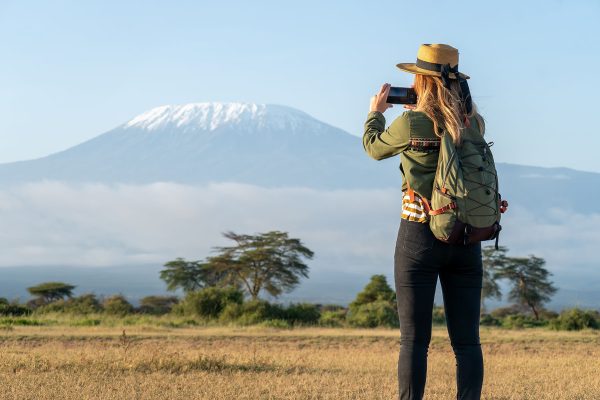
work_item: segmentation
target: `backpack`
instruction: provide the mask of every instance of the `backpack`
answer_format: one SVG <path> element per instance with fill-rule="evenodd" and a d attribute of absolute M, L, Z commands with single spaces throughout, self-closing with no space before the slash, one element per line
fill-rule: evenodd
<path fill-rule="evenodd" d="M 474 242 L 495 239 L 495 248 L 498 249 L 498 238 L 502 228 L 500 224 L 501 214 L 507 210 L 508 202 L 502 199 L 498 189 L 498 177 L 493 157 L 490 148 L 494 142 L 487 143 L 481 135 L 481 140 L 463 139 L 461 147 L 455 146 L 449 133 L 445 132 L 441 139 L 439 158 L 433 185 L 432 195 L 429 201 L 423 197 L 425 211 L 430 217 L 429 225 L 435 237 L 446 243 L 467 245 Z M 413 193 L 409 186 L 409 194 Z"/>

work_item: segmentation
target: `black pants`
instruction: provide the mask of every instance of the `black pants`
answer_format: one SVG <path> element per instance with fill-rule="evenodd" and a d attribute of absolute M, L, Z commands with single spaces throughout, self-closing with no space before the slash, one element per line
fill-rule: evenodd
<path fill-rule="evenodd" d="M 404 400 L 423 399 L 426 380 L 428 347 L 431 339 L 432 319 L 432 310 L 436 285 L 439 276 L 441 284 L 448 332 L 456 360 L 457 399 L 480 399 L 483 380 L 483 362 L 479 334 L 480 301 L 482 282 L 482 265 L 481 242 L 465 246 L 447 244 L 436 239 L 427 224 L 401 219 L 395 250 L 395 282 L 401 335 L 398 365 L 399 399 Z"/>

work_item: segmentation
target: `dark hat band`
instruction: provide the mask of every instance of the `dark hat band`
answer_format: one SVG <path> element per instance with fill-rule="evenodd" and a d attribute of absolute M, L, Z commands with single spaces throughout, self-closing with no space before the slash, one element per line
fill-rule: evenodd
<path fill-rule="evenodd" d="M 437 72 L 441 72 L 443 66 L 444 66 L 449 64 L 443 64 L 431 63 L 417 58 L 416 66 L 430 71 Z M 449 67 L 447 71 L 453 73 L 457 74 L 458 72 L 458 64 L 454 67 Z"/>

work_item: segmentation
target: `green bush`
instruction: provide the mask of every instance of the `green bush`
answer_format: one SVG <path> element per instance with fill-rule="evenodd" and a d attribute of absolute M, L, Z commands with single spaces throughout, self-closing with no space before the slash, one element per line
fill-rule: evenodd
<path fill-rule="evenodd" d="M 446 324 L 445 311 L 443 306 L 435 306 L 434 304 L 432 312 L 432 323 L 436 325 L 444 325 Z"/>
<path fill-rule="evenodd" d="M 544 326 L 548 325 L 548 320 L 537 320 L 533 317 L 528 315 L 518 314 L 516 315 L 509 315 L 501 319 L 501 326 L 505 328 L 512 329 L 520 329 L 524 328 Z"/>
<path fill-rule="evenodd" d="M 32 310 L 24 305 L 19 304 L 15 302 L 11 303 L 0 301 L 0 316 L 25 316 L 31 314 Z M 3 297 L 1 300 L 5 300 Z"/>
<path fill-rule="evenodd" d="M 65 313 L 83 315 L 97 313 L 102 311 L 102 306 L 94 294 L 85 294 L 80 296 L 69 298 L 65 300 L 57 300 L 45 305 L 40 306 L 36 309 L 36 313 Z"/>
<path fill-rule="evenodd" d="M 138 311 L 141 313 L 155 315 L 163 315 L 169 313 L 178 302 L 178 298 L 175 296 L 147 296 L 139 300 L 140 304 Z"/>
<path fill-rule="evenodd" d="M 347 321 L 351 326 L 371 328 L 380 326 L 393 327 L 398 327 L 399 323 L 396 309 L 389 301 L 383 300 L 379 300 L 377 301 L 361 305 L 350 309 L 347 315 Z"/>
<path fill-rule="evenodd" d="M 358 293 L 356 298 L 349 306 L 352 310 L 352 308 L 382 300 L 387 301 L 394 304 L 396 300 L 395 293 L 388 284 L 384 275 L 373 275 L 371 278 L 369 283 L 364 287 L 362 291 Z"/>
<path fill-rule="evenodd" d="M 100 319 L 92 318 L 86 318 L 82 319 L 76 319 L 71 321 L 70 324 L 72 326 L 96 326 L 100 325 L 102 321 Z"/>
<path fill-rule="evenodd" d="M 203 318 L 217 318 L 228 304 L 242 304 L 243 300 L 243 293 L 235 288 L 208 287 L 197 291 L 189 292 L 186 296 L 183 302 L 183 309 L 186 314 L 196 315 Z"/>
<path fill-rule="evenodd" d="M 337 310 L 322 311 L 321 316 L 319 320 L 319 325 L 331 327 L 341 327 L 346 325 L 346 319 L 347 309 L 339 309 Z"/>
<path fill-rule="evenodd" d="M 575 308 L 563 310 L 557 318 L 550 321 L 550 328 L 557 330 L 580 330 L 588 328 L 593 329 L 600 329 L 600 312 L 593 310 L 583 310 L 577 307 Z"/>
<path fill-rule="evenodd" d="M 500 307 L 493 310 L 489 313 L 491 316 L 495 318 L 500 320 L 510 315 L 517 315 L 522 314 L 524 310 L 521 306 L 517 305 L 509 305 L 511 306 Z"/>
<path fill-rule="evenodd" d="M 480 325 L 485 326 L 501 326 L 502 324 L 501 320 L 496 318 L 489 314 L 482 314 L 480 318 Z"/>
<path fill-rule="evenodd" d="M 240 313 L 236 321 L 238 324 L 247 325 L 257 324 L 267 320 L 278 319 L 283 319 L 284 315 L 284 310 L 278 305 L 267 302 L 268 301 L 258 300 L 253 300 L 243 303 L 240 308 Z"/>
<path fill-rule="evenodd" d="M 241 316 L 243 311 L 242 304 L 236 303 L 231 303 L 226 305 L 219 316 L 219 320 L 226 323 L 230 322 L 234 322 Z"/>
<path fill-rule="evenodd" d="M 45 325 L 43 322 L 35 319 L 27 318 L 18 318 L 7 317 L 3 318 L 0 318 L 0 326 L 11 326 L 15 325 L 24 326 L 41 326 Z"/>
<path fill-rule="evenodd" d="M 310 325 L 315 324 L 319 321 L 321 314 L 317 305 L 308 303 L 300 303 L 298 304 L 291 304 L 286 308 L 284 310 L 284 319 L 293 324 L 303 324 Z"/>
<path fill-rule="evenodd" d="M 115 295 L 105 299 L 102 305 L 105 313 L 110 315 L 119 316 L 124 316 L 130 314 L 134 312 L 134 307 L 127 300 L 124 296 L 120 295 Z"/>

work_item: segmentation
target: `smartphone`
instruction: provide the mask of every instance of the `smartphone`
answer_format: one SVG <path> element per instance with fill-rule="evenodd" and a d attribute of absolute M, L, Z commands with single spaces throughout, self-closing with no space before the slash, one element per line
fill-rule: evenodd
<path fill-rule="evenodd" d="M 396 104 L 417 104 L 417 97 L 416 93 L 413 88 L 397 87 L 392 86 L 389 91 L 387 99 L 387 103 Z"/>

